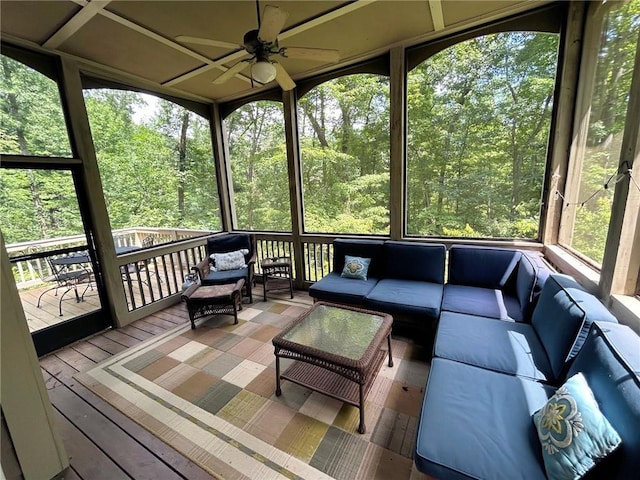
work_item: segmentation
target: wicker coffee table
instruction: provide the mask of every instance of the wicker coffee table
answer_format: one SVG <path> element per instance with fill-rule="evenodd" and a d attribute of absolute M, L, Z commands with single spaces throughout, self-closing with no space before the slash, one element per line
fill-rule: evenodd
<path fill-rule="evenodd" d="M 191 324 L 191 328 L 195 330 L 195 319 L 206 316 L 216 314 L 228 314 L 234 316 L 234 324 L 238 324 L 237 312 L 242 309 L 241 294 L 245 281 L 241 279 L 236 282 L 227 284 L 206 286 L 202 286 L 198 284 L 193 284 L 182 294 L 181 298 L 186 302 Z"/>
<path fill-rule="evenodd" d="M 383 313 L 318 302 L 311 309 L 296 320 L 272 340 L 275 349 L 276 365 L 276 395 L 281 396 L 281 379 L 285 379 L 358 407 L 360 411 L 359 433 L 365 433 L 364 401 L 387 354 L 384 348 L 385 338 L 388 346 L 388 365 L 392 367 L 391 337 L 392 317 Z M 296 360 L 284 373 L 280 374 L 280 357 Z"/>

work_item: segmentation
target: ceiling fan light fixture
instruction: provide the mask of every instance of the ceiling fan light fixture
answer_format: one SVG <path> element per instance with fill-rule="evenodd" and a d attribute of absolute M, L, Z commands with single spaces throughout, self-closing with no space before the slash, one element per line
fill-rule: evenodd
<path fill-rule="evenodd" d="M 251 75 L 253 79 L 263 84 L 269 83 L 275 79 L 276 75 L 276 69 L 274 65 L 270 62 L 266 60 L 260 60 L 251 65 Z"/>

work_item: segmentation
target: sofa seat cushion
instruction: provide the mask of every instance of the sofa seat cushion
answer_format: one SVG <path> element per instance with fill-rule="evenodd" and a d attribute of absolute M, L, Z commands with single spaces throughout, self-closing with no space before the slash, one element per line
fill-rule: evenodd
<path fill-rule="evenodd" d="M 504 293 L 498 289 L 494 289 L 460 285 L 450 284 L 445 284 L 442 306 L 442 310 L 466 314 L 476 315 L 491 318 L 513 321 L 523 321 L 522 310 L 517 298 Z"/>
<path fill-rule="evenodd" d="M 539 382 L 490 371 L 446 359 L 433 358 L 422 406 L 416 442 L 415 462 L 418 470 L 436 478 L 459 479 L 518 479 L 539 480 L 546 479 L 540 445 L 531 415 L 544 406 L 555 390 Z"/>
<path fill-rule="evenodd" d="M 440 310 L 443 288 L 442 284 L 418 281 L 393 279 L 381 279 L 373 290 L 366 296 L 365 305 L 369 308 L 392 314 L 404 314 L 425 317 L 435 320 L 440 314 Z"/>
<path fill-rule="evenodd" d="M 356 305 L 363 305 L 365 297 L 371 292 L 378 282 L 378 279 L 369 277 L 365 280 L 343 278 L 340 273 L 332 272 L 324 277 L 309 288 L 309 295 L 318 300 Z"/>
<path fill-rule="evenodd" d="M 248 273 L 248 267 L 233 270 L 215 271 L 210 271 L 205 277 L 202 281 L 202 285 L 217 285 L 226 283 L 230 283 L 238 280 L 242 278 L 246 280 Z"/>
<path fill-rule="evenodd" d="M 457 361 L 486 369 L 541 381 L 550 381 L 554 380 L 550 364 L 543 346 L 531 325 L 450 312 L 442 312 L 439 323 L 434 345 L 434 356 Z"/>

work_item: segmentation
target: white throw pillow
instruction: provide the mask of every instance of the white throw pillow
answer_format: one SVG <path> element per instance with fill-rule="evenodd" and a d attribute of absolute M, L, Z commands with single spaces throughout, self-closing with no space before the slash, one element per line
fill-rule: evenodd
<path fill-rule="evenodd" d="M 245 258 L 245 254 L 249 252 L 245 249 L 224 253 L 215 253 L 209 256 L 214 261 L 215 270 L 217 271 L 234 270 L 246 267 Z"/>

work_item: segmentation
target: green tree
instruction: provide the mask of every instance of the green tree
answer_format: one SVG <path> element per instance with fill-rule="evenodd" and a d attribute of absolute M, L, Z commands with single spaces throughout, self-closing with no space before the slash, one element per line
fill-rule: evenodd
<path fill-rule="evenodd" d="M 415 68 L 408 76 L 407 199 L 408 233 L 420 235 L 537 238 L 541 196 L 551 115 L 558 42 L 557 35 L 522 32 L 513 32 L 482 36 L 452 46 L 436 54 Z"/>
<path fill-rule="evenodd" d="M 389 79 L 376 75 L 360 74 L 336 78 L 316 87 L 299 100 L 298 121 L 299 121 L 303 180 L 305 230 L 313 232 L 389 234 Z"/>

